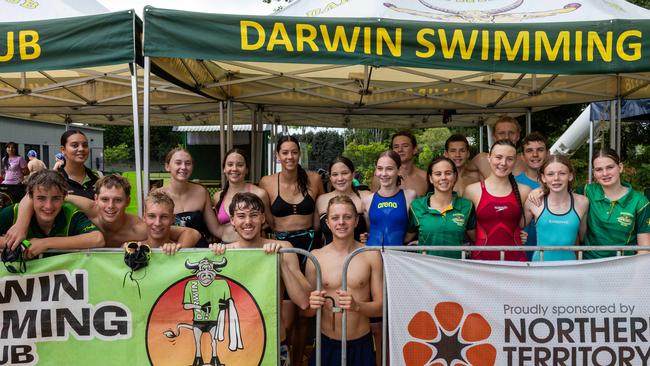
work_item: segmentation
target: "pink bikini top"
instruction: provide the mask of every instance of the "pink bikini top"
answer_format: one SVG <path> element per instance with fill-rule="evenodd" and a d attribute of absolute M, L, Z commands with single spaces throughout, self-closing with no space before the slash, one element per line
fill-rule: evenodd
<path fill-rule="evenodd" d="M 217 218 L 218 222 L 222 225 L 230 223 L 230 216 L 228 212 L 226 211 L 224 203 L 225 199 L 222 201 L 220 206 L 217 212 Z M 250 192 L 252 190 L 252 186 L 251 184 L 247 184 L 245 190 L 246 192 Z"/>

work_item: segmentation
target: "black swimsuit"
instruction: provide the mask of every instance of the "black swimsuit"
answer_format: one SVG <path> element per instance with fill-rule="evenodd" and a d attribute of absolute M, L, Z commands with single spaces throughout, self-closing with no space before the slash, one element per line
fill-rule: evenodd
<path fill-rule="evenodd" d="M 200 240 L 196 243 L 196 247 L 207 248 L 209 243 L 209 239 L 211 235 L 208 230 L 204 220 L 203 213 L 197 210 L 198 211 L 193 211 L 183 212 L 175 214 L 175 225 L 179 226 L 192 228 L 198 231 L 201 235 Z"/>
<path fill-rule="evenodd" d="M 278 194 L 276 198 L 270 208 L 272 215 L 276 217 L 285 217 L 293 215 L 309 215 L 313 214 L 315 207 L 315 203 L 313 199 L 309 193 L 306 194 L 301 202 L 297 204 L 291 204 L 287 202 L 281 197 L 280 192 L 280 177 L 278 173 Z"/>
<path fill-rule="evenodd" d="M 312 215 L 315 210 L 315 202 L 309 193 L 306 194 L 301 202 L 297 204 L 291 204 L 282 199 L 280 192 L 280 178 L 278 173 L 278 194 L 270 208 L 271 212 L 274 217 L 287 217 L 293 215 Z M 295 248 L 299 248 L 307 251 L 311 251 L 315 235 L 313 228 L 292 231 L 275 231 L 275 239 L 289 241 Z M 303 274 L 304 272 L 307 256 L 299 256 L 301 259 L 299 263 Z"/>

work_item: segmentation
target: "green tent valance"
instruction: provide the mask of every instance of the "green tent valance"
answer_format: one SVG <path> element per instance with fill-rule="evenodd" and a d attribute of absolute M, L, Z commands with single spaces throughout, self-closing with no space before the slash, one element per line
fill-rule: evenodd
<path fill-rule="evenodd" d="M 271 16 L 250 16 L 198 13 L 152 8 L 145 9 L 145 56 L 234 61 L 317 64 L 355 64 L 377 66 L 402 66 L 423 68 L 530 73 L 594 74 L 648 71 L 647 59 L 642 58 L 650 53 L 650 20 L 615 19 L 604 21 L 583 21 L 556 23 L 465 23 L 427 22 L 406 20 Z"/>
<path fill-rule="evenodd" d="M 129 63 L 135 60 L 134 26 L 136 17 L 131 10 L 114 13 L 37 21 L 17 22 L 0 22 L 0 34 L 3 38 L 0 42 L 0 73 L 36 70 L 52 70 L 102 66 Z"/>

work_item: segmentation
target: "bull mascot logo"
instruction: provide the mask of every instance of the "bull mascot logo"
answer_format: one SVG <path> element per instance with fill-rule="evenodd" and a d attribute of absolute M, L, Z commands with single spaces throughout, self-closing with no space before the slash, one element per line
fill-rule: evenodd
<path fill-rule="evenodd" d="M 194 273 L 197 279 L 188 281 L 184 288 L 183 309 L 193 311 L 193 324 L 181 323 L 177 324 L 177 331 L 168 330 L 163 333 L 167 338 L 172 339 L 180 336 L 181 329 L 190 329 L 193 333 L 195 344 L 195 356 L 192 366 L 200 366 L 204 365 L 201 353 L 201 337 L 203 333 L 210 333 L 212 356 L 209 365 L 226 366 L 219 361 L 217 353 L 217 341 L 223 342 L 226 325 L 226 312 L 229 322 L 228 328 L 229 346 L 229 351 L 236 351 L 244 348 L 242 340 L 238 314 L 227 281 L 222 279 L 216 279 L 218 273 L 227 263 L 227 259 L 223 258 L 216 262 L 203 258 L 195 264 L 186 259 L 185 267 Z"/>

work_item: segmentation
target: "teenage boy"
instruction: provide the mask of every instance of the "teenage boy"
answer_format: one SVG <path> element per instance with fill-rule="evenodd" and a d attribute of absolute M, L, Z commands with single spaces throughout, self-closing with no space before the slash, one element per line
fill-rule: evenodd
<path fill-rule="evenodd" d="M 545 161 L 547 154 L 547 146 L 545 137 L 541 134 L 537 132 L 532 132 L 522 140 L 522 154 L 525 165 L 524 171 L 514 177 L 516 182 L 525 185 L 529 186 L 532 190 L 540 187 L 541 185 L 539 178 L 539 169 Z M 527 240 L 524 245 L 531 246 L 537 246 L 536 226 L 534 222 L 529 222 L 524 229 L 527 234 Z M 532 259 L 534 252 L 530 251 L 525 253 L 529 259 Z"/>
<path fill-rule="evenodd" d="M 258 196 L 249 192 L 241 192 L 235 194 L 229 206 L 230 220 L 233 227 L 239 236 L 239 241 L 227 244 L 210 244 L 211 249 L 218 255 L 222 255 L 227 249 L 252 248 L 263 248 L 267 254 L 277 253 L 282 248 L 294 248 L 289 242 L 267 239 L 262 237 L 262 228 L 265 222 L 264 204 Z M 309 307 L 308 294 L 312 287 L 301 272 L 297 255 L 292 253 L 281 254 L 280 270 L 282 279 L 281 294 L 285 288 L 289 298 L 299 307 L 304 310 Z M 287 331 L 282 318 L 282 325 L 280 332 L 281 347 L 280 351 L 281 365 L 290 365 L 288 348 L 285 341 Z"/>
<path fill-rule="evenodd" d="M 91 200 L 82 196 L 74 195 L 67 196 L 66 200 L 81 209 L 104 235 L 106 245 L 110 247 L 120 247 L 123 243 L 133 241 L 146 241 L 148 234 L 148 228 L 144 221 L 137 216 L 126 213 L 126 209 L 129 205 L 131 186 L 127 179 L 118 175 L 108 175 L 98 180 L 95 184 L 95 199 Z M 174 226 L 171 230 L 171 239 L 179 243 L 181 247 L 193 247 L 200 238 L 200 234 L 195 229 Z M 27 197 L 21 203 L 21 212 L 9 237 L 12 243 L 22 240 L 30 217 L 28 208 L 22 212 L 23 205 L 28 206 Z"/>
<path fill-rule="evenodd" d="M 464 190 L 467 185 L 480 181 L 480 174 L 476 171 L 471 171 L 466 168 L 470 154 L 469 145 L 466 136 L 459 134 L 454 134 L 447 139 L 445 143 L 445 149 L 444 156 L 452 160 L 454 163 L 458 172 L 458 177 L 453 189 L 459 196 L 463 195 Z"/>
<path fill-rule="evenodd" d="M 375 344 L 371 333 L 370 318 L 382 316 L 382 290 L 383 272 L 381 255 L 376 251 L 369 251 L 358 254 L 350 262 L 347 281 L 348 287 L 345 291 L 341 289 L 341 276 L 344 260 L 350 253 L 364 245 L 354 240 L 354 230 L 358 217 L 354 203 L 346 196 L 336 196 L 329 201 L 327 212 L 327 222 L 333 233 L 333 241 L 325 247 L 312 251 L 320 264 L 322 276 L 323 291 L 311 291 L 310 299 L 310 309 L 304 313 L 309 316 L 314 316 L 317 309 L 322 308 L 321 327 L 322 336 L 321 365 L 341 365 L 341 309 L 347 312 L 347 349 L 348 365 L 363 366 L 375 366 Z M 313 263 L 307 262 L 306 275 L 313 288 L 316 282 L 316 272 Z M 309 365 L 315 365 L 315 359 L 312 355 Z"/>
<path fill-rule="evenodd" d="M 495 141 L 505 139 L 510 140 L 516 147 L 520 138 L 521 132 L 519 124 L 513 117 L 505 116 L 501 116 L 493 126 L 493 136 Z M 468 167 L 472 171 L 478 171 L 483 179 L 487 178 L 491 173 L 491 172 L 488 160 L 488 153 L 484 152 L 481 152 L 475 156 Z M 517 175 L 525 169 L 525 162 L 519 154 L 512 174 Z"/>
<path fill-rule="evenodd" d="M 53 171 L 44 170 L 35 173 L 29 178 L 26 189 L 30 200 L 29 210 L 31 219 L 27 224 L 25 238 L 29 240 L 30 244 L 27 249 L 26 258 L 32 258 L 49 249 L 83 249 L 100 247 L 104 246 L 104 237 L 95 225 L 87 218 L 85 214 L 71 204 L 64 202 L 68 189 L 68 184 L 60 174 Z M 3 248 L 7 245 L 14 249 L 22 240 L 17 243 L 8 243 L 4 236 L 19 216 L 20 207 L 18 203 L 3 209 L 0 213 L 0 247 Z"/>
<path fill-rule="evenodd" d="M 414 135 L 407 131 L 401 131 L 394 134 L 391 138 L 391 144 L 390 148 L 400 156 L 401 164 L 399 174 L 402 178 L 401 184 L 401 188 L 406 189 L 413 189 L 416 193 L 418 197 L 422 197 L 427 193 L 428 183 L 426 172 L 415 165 L 415 159 L 417 151 L 417 143 Z M 379 189 L 379 182 L 378 178 L 373 176 L 372 183 L 372 191 L 375 192 Z"/>

